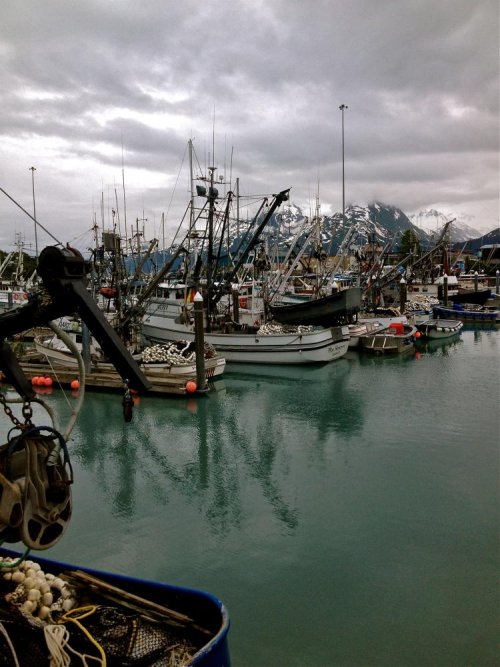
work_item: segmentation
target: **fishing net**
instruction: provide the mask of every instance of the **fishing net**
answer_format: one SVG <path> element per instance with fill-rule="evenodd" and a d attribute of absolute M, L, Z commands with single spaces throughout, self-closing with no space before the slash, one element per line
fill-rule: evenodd
<path fill-rule="evenodd" d="M 153 622 L 138 614 L 125 612 L 114 607 L 102 606 L 96 608 L 94 613 L 79 621 L 103 649 L 106 655 L 107 663 L 110 667 L 158 667 L 184 665 L 196 653 L 196 648 L 184 638 L 176 634 L 175 629 L 170 630 L 164 625 Z M 82 631 L 72 623 L 65 624 L 71 635 L 70 642 L 73 648 L 83 653 L 97 655 L 96 651 Z"/>
<path fill-rule="evenodd" d="M 158 624 L 138 614 L 123 612 L 114 607 L 98 606 L 92 614 L 77 621 L 102 648 L 106 656 L 106 662 L 109 667 L 180 667 L 187 664 L 196 652 L 196 647 L 183 637 L 179 636 L 174 629 L 170 630 L 163 624 Z M 0 667 L 15 667 L 16 662 L 23 667 L 44 667 L 50 665 L 50 655 L 45 638 L 43 628 L 23 620 L 0 620 Z M 72 650 L 82 655 L 99 657 L 99 651 L 79 626 L 71 621 L 63 625 L 69 633 L 68 644 Z M 66 647 L 66 652 L 74 659 L 73 653 Z"/>

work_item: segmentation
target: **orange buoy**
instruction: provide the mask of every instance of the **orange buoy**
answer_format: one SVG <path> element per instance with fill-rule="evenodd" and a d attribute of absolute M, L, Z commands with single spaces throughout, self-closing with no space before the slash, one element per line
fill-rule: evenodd
<path fill-rule="evenodd" d="M 71 381 L 70 385 L 71 389 L 76 390 L 78 390 L 80 387 L 80 383 L 78 379 L 75 379 Z"/>
<path fill-rule="evenodd" d="M 416 337 L 417 339 L 421 337 L 421 333 L 420 331 L 416 331 L 414 335 L 415 335 L 415 339 Z"/>
<path fill-rule="evenodd" d="M 33 376 L 31 380 L 32 385 L 38 385 L 39 379 L 39 377 L 37 376 Z"/>
<path fill-rule="evenodd" d="M 44 380 L 44 385 L 47 387 L 51 387 L 53 383 L 53 381 L 51 377 L 45 377 Z"/>
<path fill-rule="evenodd" d="M 110 299 L 115 297 L 117 296 L 117 292 L 116 288 L 110 287 L 104 287 L 99 290 L 100 294 L 106 298 Z"/>
<path fill-rule="evenodd" d="M 185 386 L 187 394 L 188 393 L 194 393 L 197 389 L 197 385 L 195 381 L 194 380 L 191 380 L 187 381 Z"/>

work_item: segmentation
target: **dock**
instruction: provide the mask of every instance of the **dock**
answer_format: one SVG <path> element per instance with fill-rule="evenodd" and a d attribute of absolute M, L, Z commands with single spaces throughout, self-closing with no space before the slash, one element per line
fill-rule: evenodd
<path fill-rule="evenodd" d="M 21 362 L 20 366 L 30 382 L 33 377 L 40 376 L 51 377 L 55 386 L 64 386 L 69 388 L 74 380 L 78 378 L 78 369 L 68 367 L 59 367 L 55 368 L 45 363 L 37 363 Z M 188 391 L 186 387 L 188 382 L 197 379 L 179 375 L 151 376 L 146 372 L 146 376 L 152 387 L 147 393 L 161 394 L 188 395 L 194 393 Z M 112 366 L 107 367 L 85 373 L 85 387 L 89 389 L 112 390 L 118 390 L 123 391 L 125 387 L 122 379 Z"/>

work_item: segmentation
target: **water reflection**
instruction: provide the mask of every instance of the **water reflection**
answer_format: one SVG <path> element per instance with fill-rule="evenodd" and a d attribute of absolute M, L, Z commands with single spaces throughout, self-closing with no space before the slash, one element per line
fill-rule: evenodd
<path fill-rule="evenodd" d="M 440 356 L 448 356 L 451 352 L 455 352 L 464 344 L 460 333 L 452 337 L 443 339 L 426 339 L 417 341 L 415 345 L 416 351 L 417 353 L 436 354 Z"/>
<path fill-rule="evenodd" d="M 335 446 L 336 436 L 353 437 L 363 426 L 363 401 L 349 380 L 352 360 L 344 359 L 322 367 L 286 368 L 239 366 L 229 372 L 218 391 L 197 399 L 144 397 L 134 411 L 134 420 L 126 425 L 123 421 L 119 396 L 88 392 L 71 449 L 72 457 L 94 476 L 96 487 L 104 493 L 115 515 L 129 519 L 135 514 L 141 489 L 145 487 L 152 494 L 157 505 L 168 505 L 172 493 L 179 494 L 197 507 L 216 533 L 226 533 L 231 526 L 239 526 L 249 494 L 258 502 L 268 506 L 285 531 L 294 531 L 300 521 L 293 490 L 294 472 L 294 448 L 299 447 L 311 461 L 320 460 Z"/>

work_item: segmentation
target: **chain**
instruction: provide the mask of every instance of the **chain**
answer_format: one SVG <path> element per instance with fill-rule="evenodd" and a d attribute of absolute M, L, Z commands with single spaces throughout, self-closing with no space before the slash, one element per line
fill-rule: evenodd
<path fill-rule="evenodd" d="M 7 400 L 4 394 L 0 392 L 0 402 L 3 406 L 5 414 L 9 417 L 13 424 L 21 430 L 25 429 L 28 427 L 32 426 L 31 417 L 32 419 L 33 413 L 31 404 L 28 400 L 24 402 L 22 408 L 22 414 L 25 420 L 24 424 L 15 416 L 12 410 L 8 404 L 7 405 Z"/>

